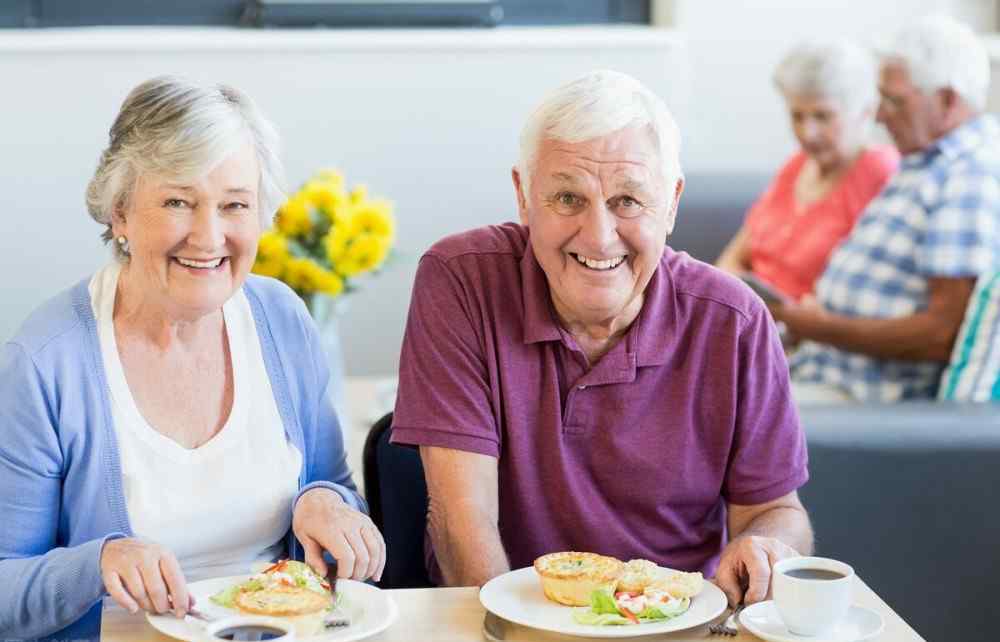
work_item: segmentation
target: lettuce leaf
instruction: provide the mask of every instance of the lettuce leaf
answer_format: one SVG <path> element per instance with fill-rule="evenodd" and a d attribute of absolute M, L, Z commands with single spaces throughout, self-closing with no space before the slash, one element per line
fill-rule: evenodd
<path fill-rule="evenodd" d="M 211 602 L 230 609 L 235 608 L 235 598 L 241 589 L 240 585 L 233 585 L 209 597 Z"/>
<path fill-rule="evenodd" d="M 678 616 L 687 611 L 690 603 L 690 598 L 684 598 L 682 599 L 670 602 L 672 603 L 645 607 L 647 608 L 637 615 L 640 619 L 651 620 L 657 620 L 670 619 Z"/>
<path fill-rule="evenodd" d="M 631 624 L 629 620 L 617 613 L 596 613 L 590 608 L 581 608 L 573 610 L 573 618 L 577 623 L 585 625 L 626 625 Z"/>
<path fill-rule="evenodd" d="M 251 579 L 243 583 L 231 586 L 209 597 L 212 602 L 221 606 L 232 609 L 236 608 L 235 599 L 238 593 L 242 591 L 250 592 L 260 590 L 264 588 L 263 583 L 259 580 L 255 579 Z"/>
<path fill-rule="evenodd" d="M 590 600 L 590 608 L 593 613 L 598 614 L 613 614 L 622 617 L 620 614 L 613 596 L 608 592 L 600 590 L 595 590 L 591 593 Z"/>

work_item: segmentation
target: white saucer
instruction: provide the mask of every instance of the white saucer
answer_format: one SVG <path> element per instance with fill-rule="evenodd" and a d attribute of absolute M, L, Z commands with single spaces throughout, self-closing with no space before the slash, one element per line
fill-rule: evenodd
<path fill-rule="evenodd" d="M 773 602 L 769 600 L 752 605 L 744 609 L 739 616 L 740 624 L 753 634 L 769 642 L 859 642 L 870 639 L 880 634 L 884 627 L 884 621 L 880 614 L 869 609 L 855 605 L 851 606 L 844 620 L 830 633 L 819 636 L 801 636 L 790 632 L 783 623 Z"/>

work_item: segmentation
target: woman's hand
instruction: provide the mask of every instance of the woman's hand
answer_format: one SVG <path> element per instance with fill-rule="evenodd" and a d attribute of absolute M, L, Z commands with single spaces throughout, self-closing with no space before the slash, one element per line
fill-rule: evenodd
<path fill-rule="evenodd" d="M 184 576 L 176 557 L 169 551 L 155 543 L 136 538 L 108 540 L 104 545 L 100 561 L 101 576 L 106 590 L 117 603 L 134 614 L 140 609 L 157 613 L 165 613 L 172 610 L 177 617 L 183 617 L 193 605 L 193 600 L 188 592 Z"/>
<path fill-rule="evenodd" d="M 293 531 L 305 550 L 305 561 L 321 575 L 326 575 L 326 564 L 323 559 L 323 550 L 328 551 L 337 562 L 338 577 L 362 580 L 369 578 L 380 580 L 384 568 L 386 547 L 383 538 L 369 517 L 347 505 L 338 493 L 326 488 L 315 488 L 302 495 L 295 507 L 293 518 Z"/>

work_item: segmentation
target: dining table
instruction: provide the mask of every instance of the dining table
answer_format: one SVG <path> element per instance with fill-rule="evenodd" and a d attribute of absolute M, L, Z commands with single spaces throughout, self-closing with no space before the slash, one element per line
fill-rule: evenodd
<path fill-rule="evenodd" d="M 552 642 L 584 639 L 533 629 L 491 616 L 487 622 L 487 611 L 479 601 L 479 589 L 475 587 L 392 589 L 386 591 L 399 608 L 399 615 L 393 624 L 383 632 L 367 639 L 373 642 L 410 642 L 426 640 L 438 642 L 492 642 L 496 640 L 515 642 Z M 365 438 L 372 424 L 384 413 L 391 410 L 395 395 L 395 379 L 380 377 L 348 377 L 345 382 L 345 407 L 340 410 L 348 461 L 357 483 L 361 486 L 362 453 Z M 172 639 L 160 633 L 150 625 L 143 614 L 131 614 L 106 597 L 103 610 L 101 639 L 110 642 L 167 642 Z M 855 577 L 854 604 L 876 611 L 882 616 L 886 627 L 873 642 L 917 642 L 924 640 L 859 577 Z M 709 625 L 725 619 L 726 613 L 700 626 L 669 634 L 642 636 L 644 642 L 707 640 L 758 641 L 757 637 L 740 627 L 736 637 L 711 635 Z"/>
<path fill-rule="evenodd" d="M 525 627 L 492 616 L 484 632 L 484 624 L 487 614 L 479 599 L 479 589 L 475 587 L 396 589 L 386 591 L 398 607 L 398 619 L 383 632 L 367 639 L 371 642 L 414 642 L 418 641 L 451 642 L 493 642 L 497 640 L 513 642 L 567 642 L 571 640 L 586 640 Z M 172 638 L 165 636 L 153 628 L 142 613 L 132 614 L 106 598 L 103 611 L 101 640 L 107 642 L 170 642 Z M 855 577 L 853 603 L 881 614 L 885 627 L 872 642 L 919 642 L 924 640 L 901 618 L 859 577 Z M 688 642 L 698 640 L 711 640 L 741 642 L 759 642 L 759 638 L 740 627 L 735 637 L 711 635 L 709 625 L 724 620 L 724 614 L 707 623 L 687 630 L 630 639 L 648 642 Z"/>

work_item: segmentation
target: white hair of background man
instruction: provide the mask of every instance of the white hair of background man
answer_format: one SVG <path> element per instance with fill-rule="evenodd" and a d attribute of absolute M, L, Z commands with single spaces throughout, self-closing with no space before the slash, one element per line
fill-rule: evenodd
<path fill-rule="evenodd" d="M 974 111 L 983 111 L 986 105 L 990 74 L 989 56 L 984 45 L 976 34 L 966 25 L 949 16 L 936 14 L 923 17 L 905 27 L 880 53 L 884 62 L 902 63 L 908 71 L 911 82 L 925 94 L 929 95 L 940 89 L 950 88 L 959 94 Z"/>
<path fill-rule="evenodd" d="M 840 107 L 849 120 L 853 120 L 869 108 L 873 120 L 877 96 L 878 71 L 876 61 L 872 53 L 856 43 L 846 40 L 801 43 L 790 50 L 777 66 L 773 76 L 774 83 L 787 100 L 796 97 L 816 97 L 830 100 Z"/>
<path fill-rule="evenodd" d="M 258 193 L 258 205 L 262 231 L 270 226 L 275 212 L 284 197 L 284 170 L 278 155 L 279 139 L 276 130 L 245 93 L 225 85 L 204 86 L 181 78 L 162 76 L 146 81 L 134 88 L 126 98 L 110 130 L 109 146 L 101 153 L 96 171 L 86 190 L 86 201 L 91 217 L 108 227 L 101 237 L 107 242 L 111 240 L 112 217 L 117 209 L 126 208 L 139 176 L 149 174 L 183 182 L 194 180 L 210 171 L 248 141 L 254 145 L 260 170 Z M 117 243 L 112 243 L 117 259 L 128 259 Z"/>
<path fill-rule="evenodd" d="M 669 110 L 662 100 L 637 80 L 623 73 L 607 70 L 595 70 L 557 88 L 547 96 L 531 115 L 522 130 L 520 138 L 520 156 L 518 168 L 523 188 L 527 198 L 539 144 L 547 139 L 570 143 L 578 143 L 606 136 L 629 126 L 647 127 L 659 153 L 665 185 L 672 197 L 674 184 L 682 175 L 679 158 L 680 144 L 679 130 Z"/>

